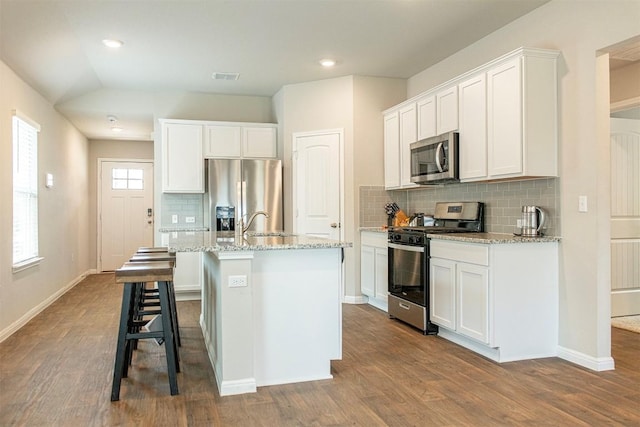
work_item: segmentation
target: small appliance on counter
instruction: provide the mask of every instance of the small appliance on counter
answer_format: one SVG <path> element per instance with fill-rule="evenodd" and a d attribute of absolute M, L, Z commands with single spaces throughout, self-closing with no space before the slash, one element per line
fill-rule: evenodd
<path fill-rule="evenodd" d="M 547 218 L 546 212 L 541 208 L 537 206 L 522 206 L 521 229 L 520 235 L 524 237 L 535 237 L 542 236 L 543 232 L 542 230 Z"/>

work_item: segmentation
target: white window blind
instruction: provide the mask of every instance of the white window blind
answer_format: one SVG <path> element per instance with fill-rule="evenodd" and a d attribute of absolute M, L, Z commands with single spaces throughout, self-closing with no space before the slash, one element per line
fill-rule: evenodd
<path fill-rule="evenodd" d="M 37 148 L 39 125 L 15 112 L 13 118 L 13 264 L 14 268 L 38 260 L 38 182 Z"/>

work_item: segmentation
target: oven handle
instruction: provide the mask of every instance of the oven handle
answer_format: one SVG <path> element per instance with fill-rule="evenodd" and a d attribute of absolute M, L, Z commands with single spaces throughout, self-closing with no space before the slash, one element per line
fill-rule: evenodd
<path fill-rule="evenodd" d="M 415 246 L 403 245 L 392 243 L 388 243 L 388 247 L 392 249 L 403 250 L 414 252 L 418 252 L 422 253 L 426 251 L 425 250 L 424 246 Z"/>

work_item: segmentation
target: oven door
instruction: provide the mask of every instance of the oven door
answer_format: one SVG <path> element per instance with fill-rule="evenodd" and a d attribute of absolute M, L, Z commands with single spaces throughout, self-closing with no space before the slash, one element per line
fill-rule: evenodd
<path fill-rule="evenodd" d="M 427 306 L 427 262 L 428 256 L 425 246 L 415 246 L 392 243 L 388 243 L 388 279 L 389 292 L 393 295 L 425 307 Z"/>

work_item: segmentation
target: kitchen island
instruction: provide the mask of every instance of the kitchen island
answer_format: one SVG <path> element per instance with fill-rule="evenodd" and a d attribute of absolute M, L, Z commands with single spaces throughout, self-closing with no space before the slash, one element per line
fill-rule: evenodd
<path fill-rule="evenodd" d="M 169 250 L 180 252 L 203 252 L 203 282 L 200 323 L 209 357 L 215 373 L 218 388 L 221 396 L 254 392 L 262 386 L 332 378 L 330 361 L 342 358 L 342 317 L 341 300 L 342 250 L 352 243 L 281 233 L 253 234 L 243 235 L 200 231 L 167 233 Z"/>

